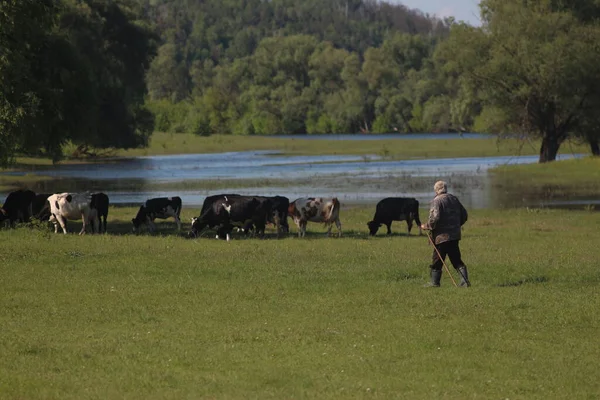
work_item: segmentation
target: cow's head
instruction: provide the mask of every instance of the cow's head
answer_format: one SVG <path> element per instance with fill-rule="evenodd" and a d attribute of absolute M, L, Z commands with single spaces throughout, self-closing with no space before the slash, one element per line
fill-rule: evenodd
<path fill-rule="evenodd" d="M 135 218 L 132 218 L 133 230 L 133 232 L 136 232 L 144 221 L 145 217 L 145 207 L 142 205 L 138 211 L 138 212 Z"/>
<path fill-rule="evenodd" d="M 369 226 L 370 235 L 375 236 L 381 224 L 374 221 L 371 221 L 367 223 L 368 228 Z"/>

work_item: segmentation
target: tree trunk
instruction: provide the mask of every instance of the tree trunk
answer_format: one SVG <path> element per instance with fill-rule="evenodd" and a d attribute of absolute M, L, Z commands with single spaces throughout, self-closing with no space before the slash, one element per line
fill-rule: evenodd
<path fill-rule="evenodd" d="M 562 141 L 559 141 L 557 136 L 555 132 L 546 132 L 543 138 L 541 148 L 540 150 L 539 163 L 543 163 L 548 162 L 555 161 L 560 145 Z"/>
<path fill-rule="evenodd" d="M 598 139 L 594 139 L 590 138 L 589 141 L 589 142 L 593 156 L 600 156 L 600 148 Z"/>

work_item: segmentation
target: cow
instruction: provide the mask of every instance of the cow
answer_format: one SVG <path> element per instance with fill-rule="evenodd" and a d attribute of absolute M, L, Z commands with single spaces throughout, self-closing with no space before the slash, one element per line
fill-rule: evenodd
<path fill-rule="evenodd" d="M 137 213 L 136 217 L 132 219 L 134 233 L 139 229 L 142 224 L 146 224 L 151 233 L 155 230 L 154 220 L 157 218 L 162 219 L 173 217 L 176 221 L 178 230 L 182 229 L 181 228 L 180 214 L 182 207 L 182 201 L 180 197 L 166 197 L 162 198 L 155 198 L 149 199 L 141 206 Z"/>
<path fill-rule="evenodd" d="M 380 226 L 387 225 L 387 234 L 391 236 L 391 227 L 392 221 L 406 221 L 408 229 L 408 236 L 410 234 L 414 220 L 419 228 L 419 234 L 422 235 L 421 224 L 418 211 L 419 207 L 419 202 L 414 198 L 390 197 L 385 198 L 378 202 L 373 220 L 367 223 L 371 235 L 375 236 Z"/>
<path fill-rule="evenodd" d="M 29 222 L 32 215 L 32 201 L 36 194 L 30 190 L 22 190 L 20 189 L 9 193 L 3 205 L 0 209 L 0 221 L 8 220 L 11 227 L 17 222 Z"/>
<path fill-rule="evenodd" d="M 306 232 L 307 221 L 324 223 L 328 226 L 327 235 L 331 235 L 332 224 L 335 223 L 338 230 L 338 237 L 342 236 L 341 224 L 339 219 L 340 203 L 337 198 L 300 198 L 289 204 L 288 212 L 289 216 L 293 219 L 299 229 L 298 234 L 299 237 L 304 237 Z"/>
<path fill-rule="evenodd" d="M 41 194 L 36 194 L 32 202 L 32 216 L 36 219 L 43 221 L 48 221 L 51 215 L 50 210 L 50 203 L 46 200 L 53 194 L 49 193 L 39 193 Z"/>
<path fill-rule="evenodd" d="M 267 219 L 267 223 L 272 224 L 275 226 L 277 233 L 277 237 L 280 237 L 281 233 L 289 233 L 289 226 L 287 221 L 289 204 L 289 198 L 282 196 L 273 196 L 269 197 L 263 196 L 252 196 L 262 203 L 266 203 L 268 207 Z M 241 229 L 245 232 L 248 232 L 254 229 L 254 225 L 250 222 Z"/>
<path fill-rule="evenodd" d="M 77 220 L 81 218 L 83 222 L 79 235 L 86 234 L 86 227 L 89 222 L 93 232 L 97 232 L 97 210 L 91 207 L 92 195 L 88 193 L 60 193 L 49 196 L 47 200 L 50 206 L 50 216 L 49 220 L 54 224 L 55 229 L 55 233 L 58 233 L 58 225 L 60 224 L 64 234 L 67 234 L 66 224 L 68 220 Z"/>
<path fill-rule="evenodd" d="M 91 199 L 91 207 L 97 211 L 97 220 L 99 224 L 98 232 L 102 233 L 106 233 L 107 229 L 107 218 L 109 207 L 109 197 L 104 193 L 100 192 L 98 193 L 93 193 Z"/>
<path fill-rule="evenodd" d="M 272 204 L 270 200 L 266 199 L 260 200 L 254 196 L 226 195 L 215 195 L 207 198 L 203 205 L 201 216 L 192 218 L 192 224 L 189 236 L 196 237 L 206 228 L 212 228 L 217 227 L 217 238 L 225 238 L 229 240 L 231 232 L 234 226 L 245 227 L 251 225 L 256 227 L 256 232 L 263 237 L 268 216 L 272 208 Z"/>

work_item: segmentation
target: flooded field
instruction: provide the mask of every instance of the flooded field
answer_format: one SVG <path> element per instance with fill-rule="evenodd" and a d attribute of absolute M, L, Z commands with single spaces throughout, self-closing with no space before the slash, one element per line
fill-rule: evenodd
<path fill-rule="evenodd" d="M 472 208 L 498 208 L 520 206 L 548 206 L 565 204 L 575 206 L 598 204 L 600 199 L 588 198 L 542 198 L 532 193 L 513 193 L 497 189 L 492 182 L 488 169 L 503 164 L 535 163 L 538 156 L 460 158 L 389 161 L 375 155 L 355 156 L 284 156 L 272 151 L 248 151 L 224 153 L 154 156 L 114 160 L 90 164 L 38 167 L 34 170 L 8 172 L 12 175 L 33 174 L 52 178 L 29 186 L 36 192 L 88 191 L 102 191 L 108 194 L 112 204 L 138 204 L 149 198 L 179 195 L 187 206 L 200 206 L 206 196 L 223 192 L 262 195 L 282 195 L 293 199 L 305 196 L 336 196 L 344 203 L 375 203 L 384 197 L 395 196 L 414 196 L 425 205 L 431 200 L 433 183 L 440 178 L 448 181 L 451 191 L 460 197 L 466 206 Z M 6 193 L 0 193 L 0 197 L 5 198 Z M 562 159 L 573 157 L 565 154 Z"/>

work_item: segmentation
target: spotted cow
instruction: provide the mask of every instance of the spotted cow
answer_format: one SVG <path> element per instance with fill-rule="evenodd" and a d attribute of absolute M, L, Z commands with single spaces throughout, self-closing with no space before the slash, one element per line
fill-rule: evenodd
<path fill-rule="evenodd" d="M 75 220 L 82 219 L 83 223 L 82 228 L 79 234 L 82 235 L 86 233 L 86 227 L 88 223 L 92 226 L 92 231 L 97 232 L 98 223 L 97 220 L 97 211 L 91 207 L 92 197 L 90 193 L 62 193 L 58 194 L 54 194 L 48 197 L 48 202 L 50 206 L 50 220 L 54 225 L 56 234 L 57 232 L 59 223 L 65 235 L 67 233 L 66 220 Z"/>
<path fill-rule="evenodd" d="M 339 219 L 340 203 L 337 198 L 309 198 L 300 198 L 289 204 L 288 212 L 289 216 L 293 219 L 299 230 L 298 237 L 305 237 L 307 222 L 322 222 L 328 226 L 327 235 L 330 236 L 333 223 L 335 223 L 338 230 L 338 236 L 341 237 L 342 233 L 341 224 Z"/>
<path fill-rule="evenodd" d="M 146 224 L 151 232 L 155 230 L 154 220 L 157 218 L 162 219 L 173 217 L 176 221 L 178 230 L 182 229 L 181 228 L 180 214 L 182 207 L 182 201 L 180 197 L 156 198 L 149 199 L 142 205 L 141 205 L 135 218 L 132 219 L 134 233 L 142 224 Z"/>

